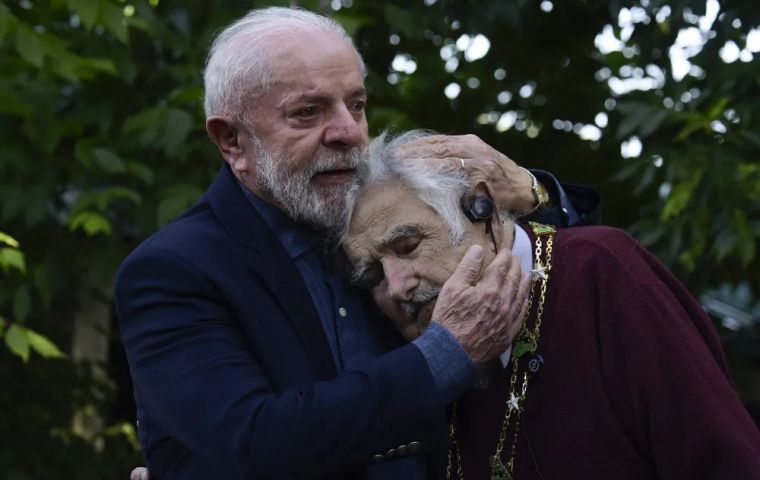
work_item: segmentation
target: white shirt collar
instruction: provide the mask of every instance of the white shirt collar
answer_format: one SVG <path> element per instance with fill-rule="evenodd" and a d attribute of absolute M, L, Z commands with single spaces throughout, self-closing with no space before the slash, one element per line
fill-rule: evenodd
<path fill-rule="evenodd" d="M 523 273 L 530 273 L 533 265 L 533 256 L 530 239 L 527 233 L 518 225 L 514 223 L 514 241 L 512 250 L 512 254 L 516 256 L 520 259 L 520 265 Z M 499 358 L 504 368 L 508 365 L 511 354 L 512 346 L 510 346 L 506 351 L 499 355 Z"/>

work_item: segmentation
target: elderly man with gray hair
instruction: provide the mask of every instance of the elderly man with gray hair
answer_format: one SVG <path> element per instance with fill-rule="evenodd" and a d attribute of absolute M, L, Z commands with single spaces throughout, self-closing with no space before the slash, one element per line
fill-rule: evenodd
<path fill-rule="evenodd" d="M 344 281 L 337 267 L 341 259 L 323 248 L 346 221 L 348 193 L 358 184 L 357 170 L 367 143 L 365 65 L 345 31 L 331 19 L 299 9 L 275 7 L 252 11 L 220 32 L 211 48 L 204 76 L 206 129 L 225 162 L 204 196 L 189 211 L 142 243 L 123 263 L 114 285 L 117 313 L 134 386 L 140 439 L 147 465 L 156 479 L 330 478 L 427 479 L 431 455 L 447 448 L 445 405 L 477 381 L 477 369 L 508 347 L 517 328 L 528 285 L 506 249 L 486 264 L 480 248 L 473 247 L 438 298 L 439 309 L 431 315 L 435 326 L 405 345 L 362 293 Z M 545 209 L 546 193 L 535 177 L 473 136 L 437 136 L 407 147 L 493 183 L 501 206 L 519 212 L 554 212 L 560 224 L 581 220 L 554 178 L 543 176 L 555 209 Z"/>
<path fill-rule="evenodd" d="M 452 450 L 437 470 L 449 478 L 484 479 L 604 478 L 617 479 L 760 479 L 760 434 L 734 390 L 716 332 L 709 318 L 685 288 L 648 252 L 624 232 L 610 227 L 588 227 L 557 230 L 544 224 L 514 222 L 493 200 L 492 185 L 483 180 L 468 194 L 469 181 L 462 172 L 404 156 L 404 146 L 426 134 L 412 131 L 394 139 L 382 136 L 370 143 L 370 161 L 362 166 L 361 187 L 352 192 L 353 213 L 342 245 L 354 267 L 353 281 L 372 292 L 373 298 L 407 340 L 413 341 L 426 331 L 441 305 L 459 261 L 473 245 L 485 245 L 487 260 L 508 249 L 514 253 L 523 272 L 531 274 L 533 283 L 523 324 L 515 342 L 503 353 L 487 388 L 470 390 L 450 407 Z"/>

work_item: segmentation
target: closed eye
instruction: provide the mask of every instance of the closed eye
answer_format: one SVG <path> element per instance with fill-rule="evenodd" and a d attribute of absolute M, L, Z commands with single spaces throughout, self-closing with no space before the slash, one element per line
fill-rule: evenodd
<path fill-rule="evenodd" d="M 393 249 L 397 254 L 402 255 L 407 255 L 413 253 L 418 247 L 421 242 L 422 237 L 415 236 L 413 237 L 408 237 L 394 242 Z"/>

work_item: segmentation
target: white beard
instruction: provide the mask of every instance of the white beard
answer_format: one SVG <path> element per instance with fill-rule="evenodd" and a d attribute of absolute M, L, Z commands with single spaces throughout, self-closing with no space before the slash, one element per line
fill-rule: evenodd
<path fill-rule="evenodd" d="M 268 151 L 259 139 L 253 137 L 254 152 L 257 168 L 257 184 L 262 193 L 267 194 L 281 206 L 291 218 L 304 223 L 331 236 L 343 230 L 349 217 L 347 198 L 352 189 L 358 188 L 359 182 L 358 177 L 342 185 L 320 186 L 312 182 L 313 176 L 321 172 L 346 169 L 356 169 L 363 160 L 365 147 L 358 146 L 346 151 L 333 151 L 321 148 L 309 164 L 301 169 L 289 169 L 287 159 Z"/>

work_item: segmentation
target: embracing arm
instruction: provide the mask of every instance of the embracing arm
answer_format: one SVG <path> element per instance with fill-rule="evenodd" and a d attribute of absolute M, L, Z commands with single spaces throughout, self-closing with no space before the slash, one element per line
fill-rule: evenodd
<path fill-rule="evenodd" d="M 420 442 L 423 449 L 440 448 L 445 437 L 444 403 L 439 399 L 424 357 L 414 345 L 407 345 L 369 362 L 365 368 L 343 374 L 330 381 L 316 382 L 303 388 L 275 392 L 235 324 L 234 316 L 215 287 L 179 257 L 171 252 L 153 250 L 129 259 L 120 272 L 116 286 L 117 309 L 130 367 L 141 404 L 153 423 L 192 454 L 212 464 L 232 466 L 257 478 L 293 478 L 324 475 L 367 465 L 373 455 L 412 441 Z M 151 463 L 154 476 L 164 478 L 165 473 Z"/>
<path fill-rule="evenodd" d="M 542 170 L 531 170 L 535 177 L 546 189 L 550 199 L 547 205 L 536 209 L 526 216 L 527 220 L 535 221 L 560 227 L 596 225 L 601 224 L 601 201 L 599 193 L 593 188 L 588 186 L 575 184 L 561 183 L 550 172 Z"/>
<path fill-rule="evenodd" d="M 591 187 L 569 184 L 561 184 L 551 173 L 540 170 L 531 170 L 550 196 L 547 204 L 538 206 L 530 174 L 521 168 L 510 158 L 494 149 L 475 135 L 461 135 L 457 136 L 433 135 L 411 142 L 403 147 L 403 157 L 442 161 L 453 169 L 464 167 L 473 186 L 484 181 L 491 186 L 496 201 L 503 210 L 511 211 L 517 216 L 528 215 L 527 219 L 551 224 L 560 227 L 601 224 L 600 198 L 597 191 Z"/>
<path fill-rule="evenodd" d="M 123 339 L 140 403 L 158 428 L 192 454 L 209 464 L 232 466 L 258 478 L 295 478 L 324 475 L 360 468 L 373 461 L 384 460 L 383 453 L 405 444 L 427 452 L 446 447 L 445 405 L 477 380 L 471 364 L 463 363 L 464 375 L 448 378 L 436 365 L 450 372 L 440 341 L 428 345 L 408 344 L 368 362 L 363 368 L 341 374 L 332 380 L 305 384 L 303 388 L 275 392 L 253 351 L 241 334 L 225 297 L 209 280 L 172 251 L 152 249 L 129 258 L 118 276 L 116 287 L 117 306 Z M 507 249 L 484 267 L 482 248 L 472 247 L 443 289 L 433 317 L 456 342 L 453 346 L 475 363 L 485 362 L 504 350 L 513 338 L 527 295 L 528 277 L 521 277 Z M 302 350 L 282 352 L 282 360 L 310 368 Z M 250 302 L 267 301 L 267 293 L 252 294 Z M 155 477 L 164 478 L 163 472 L 151 464 Z M 268 319 L 247 319 L 264 323 Z"/>

